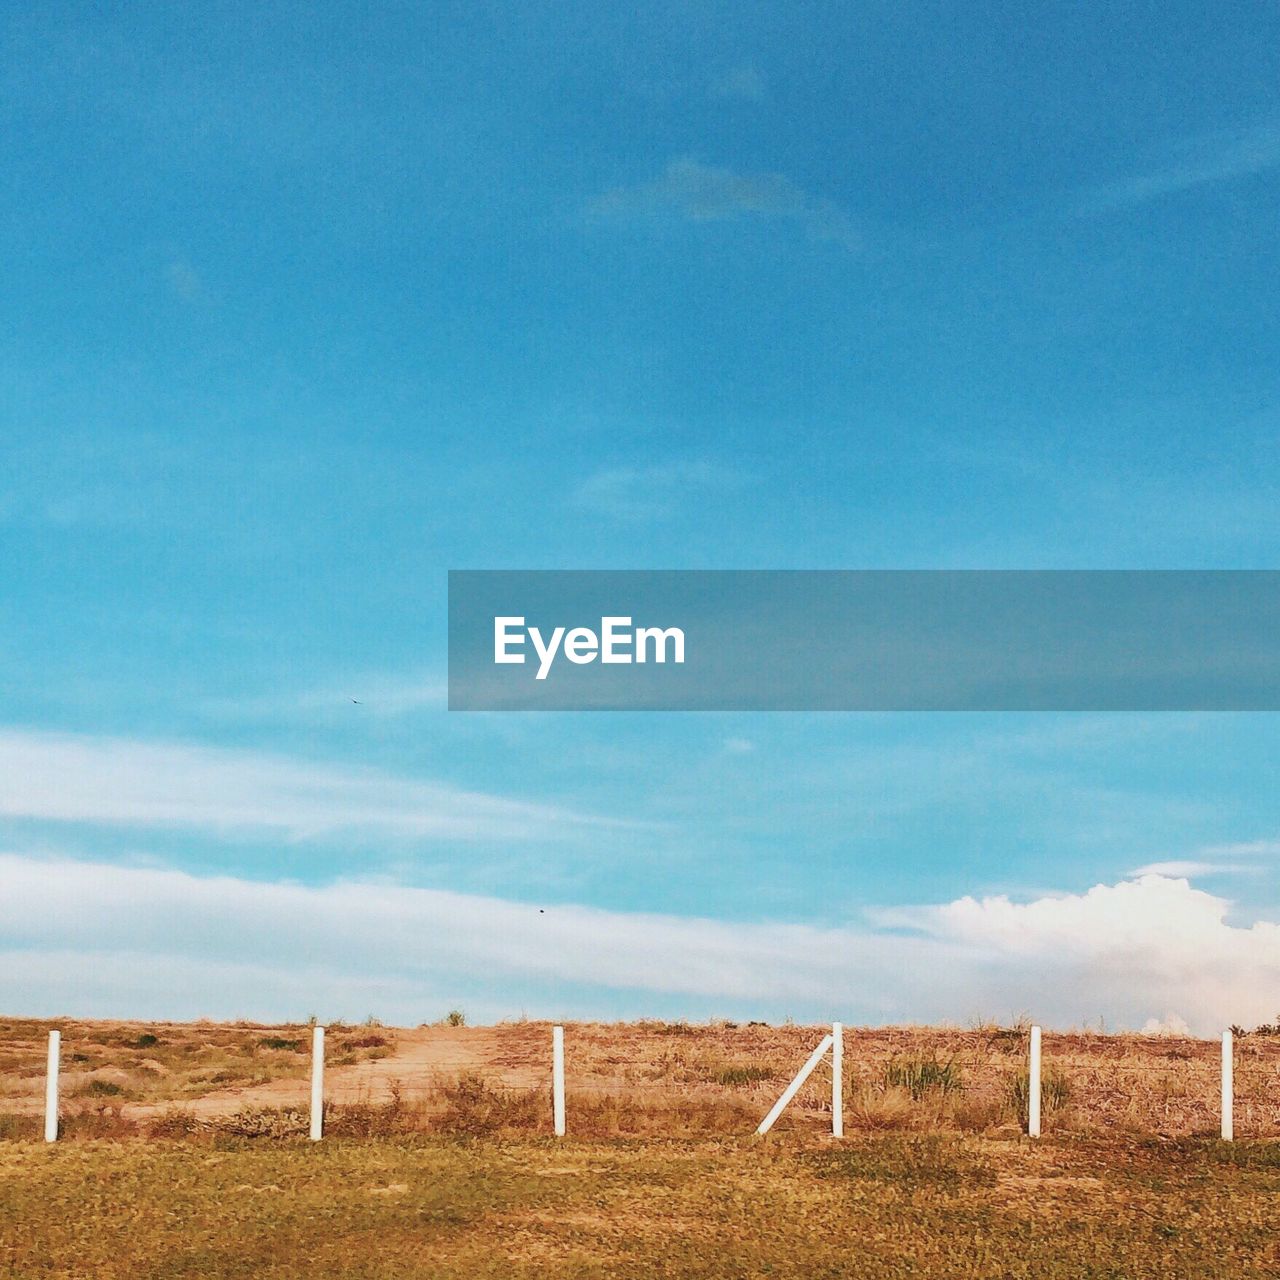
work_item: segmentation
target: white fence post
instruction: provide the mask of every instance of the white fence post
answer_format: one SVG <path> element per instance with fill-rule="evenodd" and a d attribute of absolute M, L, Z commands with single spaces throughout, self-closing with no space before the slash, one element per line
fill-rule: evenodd
<path fill-rule="evenodd" d="M 835 1138 L 844 1137 L 843 1112 L 843 1030 L 841 1022 L 833 1022 L 832 1028 L 832 1133 Z"/>
<path fill-rule="evenodd" d="M 553 1118 L 554 1136 L 563 1137 L 566 1131 L 565 1110 L 564 1039 L 564 1033 L 562 1025 L 555 1025 L 552 1030 Z"/>
<path fill-rule="evenodd" d="M 50 1030 L 48 1038 L 44 1139 L 47 1144 L 57 1141 L 59 1124 L 58 1109 L 59 1077 L 60 1030 Z"/>
<path fill-rule="evenodd" d="M 834 1037 L 830 1034 L 826 1034 L 808 1060 L 788 1086 L 760 1125 L 757 1131 L 758 1136 L 766 1134 L 832 1045 Z"/>
<path fill-rule="evenodd" d="M 325 1027 L 318 1025 L 313 1028 L 310 1112 L 310 1141 L 321 1141 L 323 1129 L 324 1053 Z"/>
<path fill-rule="evenodd" d="M 1029 1076 L 1028 1097 L 1028 1136 L 1035 1138 L 1041 1137 L 1041 1027 L 1034 1024 L 1030 1029 Z"/>
<path fill-rule="evenodd" d="M 1234 1134 L 1233 1117 L 1233 1034 L 1231 1030 L 1227 1030 L 1222 1033 L 1221 1066 L 1221 1138 L 1225 1141 L 1233 1141 Z"/>

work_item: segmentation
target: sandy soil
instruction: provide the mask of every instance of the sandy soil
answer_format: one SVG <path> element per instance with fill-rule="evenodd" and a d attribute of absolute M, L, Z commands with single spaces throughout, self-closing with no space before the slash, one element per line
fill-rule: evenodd
<path fill-rule="evenodd" d="M 514 1088 L 530 1088 L 545 1084 L 550 1089 L 549 1034 L 533 1037 L 512 1036 L 511 1029 L 434 1027 L 394 1031 L 394 1051 L 388 1057 L 325 1069 L 325 1100 L 338 1104 L 389 1101 L 396 1086 L 407 1094 L 431 1087 L 439 1078 L 453 1077 L 467 1071 L 480 1072 L 495 1083 Z M 309 1081 L 305 1078 L 271 1081 L 263 1084 L 222 1088 L 182 1104 L 202 1119 L 232 1114 L 246 1107 L 276 1107 L 305 1104 L 309 1098 Z M 168 1103 L 134 1103 L 121 1107 L 125 1115 L 141 1116 L 164 1110 Z"/>

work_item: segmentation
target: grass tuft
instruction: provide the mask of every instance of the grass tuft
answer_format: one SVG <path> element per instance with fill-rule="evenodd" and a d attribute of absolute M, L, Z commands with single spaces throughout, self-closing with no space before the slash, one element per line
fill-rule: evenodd
<path fill-rule="evenodd" d="M 765 1065 L 745 1065 L 724 1068 L 713 1076 L 715 1083 L 727 1087 L 739 1087 L 777 1078 L 776 1073 Z"/>
<path fill-rule="evenodd" d="M 1063 1071 L 1054 1065 L 1042 1071 L 1041 1080 L 1041 1103 L 1044 1114 L 1048 1115 L 1065 1108 L 1072 1095 L 1071 1082 Z M 1029 1117 L 1030 1076 L 1028 1071 L 1024 1070 L 1011 1076 L 1008 1083 L 1008 1094 L 1011 1105 L 1021 1124 L 1025 1127 Z"/>
<path fill-rule="evenodd" d="M 923 1057 L 918 1056 L 893 1060 L 885 1067 L 884 1082 L 887 1089 L 900 1088 L 906 1090 L 913 1101 L 919 1102 L 931 1094 L 946 1096 L 963 1090 L 962 1073 L 954 1058 L 942 1063 L 935 1056 Z"/>

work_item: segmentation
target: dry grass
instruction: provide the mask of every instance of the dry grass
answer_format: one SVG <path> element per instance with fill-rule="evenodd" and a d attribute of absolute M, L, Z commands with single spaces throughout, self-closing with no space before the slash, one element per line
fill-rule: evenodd
<path fill-rule="evenodd" d="M 254 1135 L 291 1134 L 305 1126 L 308 1028 L 226 1024 L 135 1024 L 63 1022 L 64 1131 L 68 1137 L 178 1136 L 204 1130 Z M 570 1131 L 585 1136 L 749 1134 L 821 1036 L 820 1027 L 641 1022 L 629 1024 L 572 1024 L 565 1030 Z M 490 1027 L 439 1026 L 400 1030 L 369 1026 L 330 1028 L 327 1077 L 330 1131 L 370 1135 L 421 1132 L 521 1135 L 549 1131 L 549 1025 L 524 1022 Z M 971 1029 L 905 1028 L 846 1030 L 846 1128 L 850 1131 L 1013 1133 L 1025 1122 L 1026 1028 L 983 1027 Z M 1216 1042 L 1083 1032 L 1045 1035 L 1045 1125 L 1055 1133 L 1121 1132 L 1174 1138 L 1217 1133 L 1218 1049 Z M 0 1137 L 37 1136 L 48 1022 L 0 1021 Z M 1236 1130 L 1239 1137 L 1280 1137 L 1280 1036 L 1248 1035 L 1237 1040 Z M 830 1068 L 823 1064 L 780 1120 L 777 1131 L 817 1133 L 829 1126 Z"/>
<path fill-rule="evenodd" d="M 1043 1140 L 901 1135 L 856 1137 L 840 1145 L 795 1135 L 777 1140 L 581 1140 L 389 1137 L 376 1141 L 254 1141 L 224 1137 L 202 1142 L 84 1141 L 48 1149 L 32 1143 L 0 1143 L 0 1275 L 97 1280 L 286 1280 L 324 1276 L 355 1280 L 426 1280 L 658 1278 L 706 1280 L 762 1276 L 798 1280 L 828 1277 L 1059 1280 L 1260 1280 L 1280 1273 L 1275 1207 L 1280 1194 L 1280 1145 L 1080 1139 Z"/>
<path fill-rule="evenodd" d="M 846 1126 L 874 1131 L 892 1129 L 991 1132 L 1020 1127 L 1025 1119 L 1027 1028 L 984 1027 L 972 1029 L 907 1028 L 845 1029 Z M 744 1026 L 721 1023 L 695 1028 L 657 1024 L 575 1026 L 566 1031 L 570 1088 L 584 1095 L 621 1090 L 656 1105 L 663 1096 L 731 1105 L 759 1119 L 820 1037 L 825 1028 Z M 1218 1132 L 1219 1050 L 1215 1041 L 1082 1032 L 1044 1035 L 1045 1124 L 1068 1132 L 1122 1131 L 1176 1137 Z M 1236 1124 L 1241 1136 L 1280 1137 L 1280 1037 L 1247 1036 L 1237 1041 Z M 829 1123 L 830 1073 L 823 1064 L 779 1123 L 779 1129 L 814 1131 Z"/>
<path fill-rule="evenodd" d="M 32 1019 L 0 1019 L 0 1111 L 27 1112 L 42 1105 L 48 1029 L 55 1026 L 62 1030 L 61 1085 L 70 1120 L 97 1113 L 106 1114 L 129 1109 L 129 1104 L 180 1105 L 221 1090 L 250 1087 L 276 1081 L 304 1078 L 309 1069 L 309 1026 L 303 1025 L 280 1027 L 254 1024 L 105 1022 L 65 1020 L 56 1023 Z M 394 1053 L 395 1032 L 362 1027 L 334 1027 L 329 1036 L 329 1062 L 337 1067 L 374 1059 Z"/>
<path fill-rule="evenodd" d="M 46 1023 L 0 1022 L 0 1087 L 15 1106 L 0 1118 L 0 1275 L 97 1279 L 337 1276 L 359 1278 L 606 1277 L 899 1277 L 1240 1280 L 1279 1274 L 1280 1142 L 1214 1142 L 1218 1124 L 1216 1043 L 1080 1033 L 1045 1036 L 1047 1138 L 1035 1144 L 1019 1136 L 1026 1096 L 1026 1028 L 848 1030 L 846 1037 L 846 1142 L 829 1140 L 830 1067 L 821 1067 L 767 1140 L 747 1136 L 823 1033 L 823 1027 L 583 1023 L 566 1028 L 570 1139 L 550 1139 L 548 1024 L 331 1029 L 325 1143 L 306 1141 L 306 1027 L 63 1023 L 67 1091 L 61 1143 L 51 1149 L 37 1141 Z M 1249 1139 L 1280 1137 L 1280 1037 L 1244 1036 L 1237 1047 L 1237 1135 Z"/>

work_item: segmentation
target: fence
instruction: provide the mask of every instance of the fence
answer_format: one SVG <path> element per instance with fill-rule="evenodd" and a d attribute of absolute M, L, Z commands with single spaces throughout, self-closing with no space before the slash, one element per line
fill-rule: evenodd
<path fill-rule="evenodd" d="M 1015 1097 L 1023 1132 L 1040 1138 L 1046 1121 L 1046 1085 L 1050 1114 L 1062 1115 L 1065 1093 L 1059 1062 L 1071 1062 L 1076 1085 L 1095 1105 L 1162 1080 L 1166 1117 L 1173 1102 L 1200 1120 L 1211 1096 L 1221 1139 L 1235 1139 L 1237 1050 L 1232 1031 L 1222 1033 L 1220 1060 L 1212 1065 L 1205 1042 L 1077 1035 L 1057 1035 L 1057 1061 L 1039 1026 L 983 1032 L 863 1031 L 851 1060 L 845 1056 L 845 1028 L 836 1022 L 824 1033 L 780 1093 L 775 1090 L 779 1063 L 804 1048 L 805 1028 L 750 1028 L 747 1042 L 733 1024 L 702 1028 L 656 1023 L 625 1028 L 581 1023 L 567 1040 L 563 1025 L 511 1027 L 507 1045 L 498 1055 L 505 1079 L 534 1093 L 547 1088 L 552 1132 L 559 1138 L 573 1130 L 597 1132 L 610 1121 L 663 1131 L 663 1121 L 706 1122 L 705 1131 L 746 1131 L 749 1112 L 767 1096 L 773 1103 L 753 1127 L 760 1136 L 770 1132 L 789 1107 L 822 1119 L 836 1139 L 844 1136 L 849 1086 L 855 1117 L 862 1127 L 882 1127 L 869 1109 L 877 1097 L 888 1114 L 891 1102 L 941 1105 L 963 1094 L 966 1106 L 987 1117 L 996 1115 L 1002 1088 Z M 394 1095 L 406 1084 L 420 1089 L 444 1070 L 466 1070 L 480 1055 L 416 1057 L 406 1052 L 379 1074 L 389 1036 L 342 1027 L 338 1038 L 345 1096 L 382 1080 Z M 1280 1048 L 1248 1046 L 1248 1117 L 1252 1137 L 1271 1130 L 1280 1111 Z M 310 1032 L 308 1135 L 321 1141 L 325 1127 L 326 1027 L 316 1025 Z M 62 1030 L 49 1030 L 45 1063 L 44 1139 L 58 1139 Z M 724 1046 L 746 1043 L 773 1065 L 736 1064 Z M 415 1044 L 445 1037 L 494 1036 L 498 1029 L 436 1032 L 423 1028 Z M 304 1042 L 259 1036 L 258 1045 L 289 1045 L 297 1053 Z M 1217 1097 L 1212 1097 L 1211 1066 L 1217 1065 Z M 370 1052 L 353 1061 L 353 1045 Z M 573 1080 L 572 1106 L 565 1081 Z M 1260 1116 L 1272 1112 L 1270 1127 Z"/>

